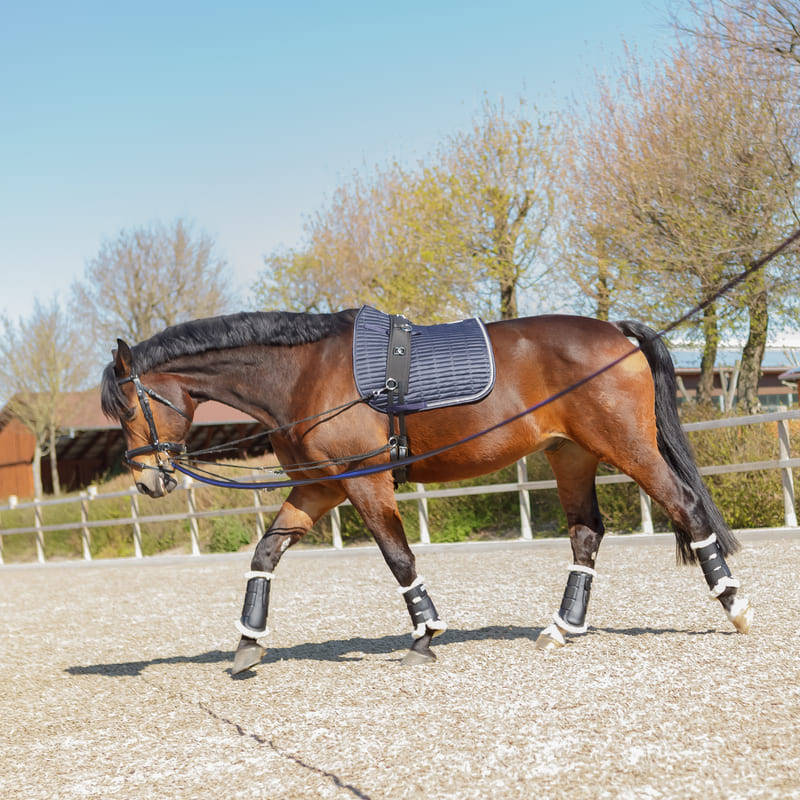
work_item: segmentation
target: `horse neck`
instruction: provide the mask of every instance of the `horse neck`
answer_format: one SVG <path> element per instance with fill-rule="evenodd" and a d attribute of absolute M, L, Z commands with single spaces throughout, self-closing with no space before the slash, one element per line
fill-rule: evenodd
<path fill-rule="evenodd" d="M 215 400 L 237 409 L 268 425 L 280 425 L 289 422 L 289 399 L 298 379 L 301 365 L 295 353 L 296 348 L 261 345 L 210 351 L 196 355 L 183 357 L 163 366 L 164 370 L 179 376 L 182 385 L 196 401 Z"/>

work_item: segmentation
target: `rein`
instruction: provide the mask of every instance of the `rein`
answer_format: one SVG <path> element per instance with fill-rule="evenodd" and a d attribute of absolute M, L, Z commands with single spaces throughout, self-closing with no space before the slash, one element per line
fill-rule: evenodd
<path fill-rule="evenodd" d="M 136 375 L 119 382 L 133 381 L 144 413 L 149 425 L 154 444 L 126 452 L 125 457 L 146 453 L 176 451 L 179 456 L 170 458 L 173 469 L 204 483 L 218 487 L 263 490 L 295 487 L 327 481 L 362 477 L 384 471 L 402 469 L 422 460 L 436 456 L 501 428 L 557 400 L 587 383 L 641 350 L 640 345 L 630 351 L 560 391 L 506 419 L 454 442 L 418 455 L 409 455 L 384 463 L 319 477 L 272 481 L 234 481 L 217 476 L 209 477 L 187 468 L 184 463 L 188 457 L 185 446 L 169 443 L 159 443 L 149 406 L 147 395 L 167 405 L 188 419 L 187 415 L 165 398 L 142 386 Z M 800 227 L 775 248 L 725 284 L 718 290 L 657 333 L 656 337 L 661 338 L 762 268 L 800 238 Z M 345 457 L 329 462 L 291 466 L 274 472 L 285 472 L 306 468 L 316 468 L 365 459 L 379 455 L 391 447 L 390 444 L 369 453 Z M 340 412 L 356 404 L 367 401 L 370 397 L 362 396 L 341 406 L 257 435 L 266 435 L 309 420 Z M 166 470 L 159 459 L 160 466 L 148 468 Z M 149 466 L 127 461 L 141 467 Z"/>

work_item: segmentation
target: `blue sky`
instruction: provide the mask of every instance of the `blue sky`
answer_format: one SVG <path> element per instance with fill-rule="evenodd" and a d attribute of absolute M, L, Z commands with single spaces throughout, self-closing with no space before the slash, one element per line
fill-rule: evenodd
<path fill-rule="evenodd" d="M 184 217 L 213 236 L 231 266 L 244 302 L 268 252 L 302 243 L 303 221 L 355 172 L 396 159 L 410 163 L 430 152 L 442 139 L 467 125 L 484 97 L 514 101 L 520 97 L 544 109 L 558 108 L 571 95 L 591 92 L 595 73 L 617 61 L 624 38 L 644 55 L 664 48 L 670 36 L 663 5 L 656 1 L 614 0 L 463 2 L 271 2 L 69 2 L 0 0 L 0 309 L 13 319 L 31 314 L 34 300 L 67 299 L 71 283 L 82 277 L 85 263 L 122 229 Z"/>

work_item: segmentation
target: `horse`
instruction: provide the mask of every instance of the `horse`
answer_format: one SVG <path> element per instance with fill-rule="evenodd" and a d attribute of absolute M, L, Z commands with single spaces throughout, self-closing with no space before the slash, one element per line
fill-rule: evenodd
<path fill-rule="evenodd" d="M 196 320 L 173 326 L 132 347 L 120 338 L 102 377 L 102 411 L 121 425 L 127 447 L 126 458 L 140 493 L 160 498 L 176 487 L 175 469 L 197 405 L 213 399 L 243 411 L 271 428 L 271 448 L 295 484 L 253 552 L 248 573 L 232 675 L 256 667 L 267 650 L 257 641 L 266 635 L 270 587 L 279 558 L 323 515 L 348 498 L 370 532 L 399 587 L 413 622 L 412 642 L 402 664 L 427 664 L 435 658 L 430 642 L 447 629 L 416 569 L 396 501 L 392 457 L 386 445 L 395 434 L 396 419 L 360 400 L 353 372 L 354 309 L 325 314 L 278 311 L 248 312 Z M 753 611 L 724 559 L 740 547 L 706 489 L 679 421 L 674 364 L 660 335 L 642 323 L 565 315 L 546 315 L 491 322 L 484 325 L 495 361 L 494 383 L 487 396 L 472 402 L 421 410 L 403 417 L 410 455 L 407 459 L 407 480 L 422 483 L 462 480 L 493 472 L 537 451 L 543 451 L 552 467 L 567 523 L 573 558 L 560 606 L 537 637 L 536 649 L 549 650 L 564 646 L 567 635 L 583 634 L 598 550 L 605 532 L 594 483 L 599 463 L 610 464 L 630 477 L 667 512 L 675 534 L 677 561 L 700 565 L 712 597 L 719 601 L 736 631 L 748 633 Z"/>

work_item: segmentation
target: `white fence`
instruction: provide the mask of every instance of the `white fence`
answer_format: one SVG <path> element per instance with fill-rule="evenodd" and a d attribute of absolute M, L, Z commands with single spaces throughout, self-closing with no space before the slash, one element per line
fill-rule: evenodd
<path fill-rule="evenodd" d="M 45 559 L 44 536 L 50 532 L 81 531 L 83 559 L 91 560 L 91 532 L 94 527 L 132 526 L 134 557 L 142 558 L 142 526 L 151 523 L 189 520 L 191 554 L 200 554 L 198 519 L 254 513 L 259 538 L 265 530 L 265 514 L 277 511 L 281 504 L 267 505 L 261 504 L 259 491 L 252 491 L 252 505 L 233 508 L 198 511 L 195 498 L 195 486 L 191 479 L 185 479 L 178 490 L 186 493 L 186 512 L 160 515 L 142 515 L 139 511 L 139 495 L 135 488 L 113 493 L 99 494 L 94 485 L 76 497 L 50 499 L 19 503 L 12 497 L 6 505 L 0 505 L 0 564 L 3 564 L 3 540 L 8 535 L 35 534 L 37 559 L 43 563 Z M 748 425 L 776 423 L 780 458 L 773 460 L 702 467 L 700 471 L 705 475 L 780 469 L 782 481 L 785 527 L 797 528 L 797 520 L 792 469 L 800 466 L 800 458 L 791 458 L 789 439 L 788 420 L 800 418 L 800 410 L 796 410 L 688 424 L 683 426 L 686 431 L 707 430 Z M 524 460 L 517 463 L 517 482 L 509 483 L 427 490 L 420 484 L 416 484 L 416 491 L 396 493 L 398 502 L 416 502 L 421 543 L 429 543 L 428 500 L 447 497 L 508 492 L 517 493 L 519 501 L 521 539 L 532 539 L 530 492 L 556 489 L 556 480 L 528 481 L 526 464 Z M 130 517 L 92 520 L 90 516 L 91 502 L 96 499 L 110 499 L 128 497 L 130 501 Z M 43 509 L 48 506 L 80 503 L 80 521 L 49 525 L 43 524 Z M 34 526 L 13 528 L 2 528 L 2 515 L 15 508 L 33 510 Z M 641 532 L 653 533 L 650 499 L 639 489 L 641 509 Z M 339 507 L 330 512 L 333 547 L 342 548 Z M 628 476 L 618 474 L 598 476 L 597 484 L 631 482 Z"/>

